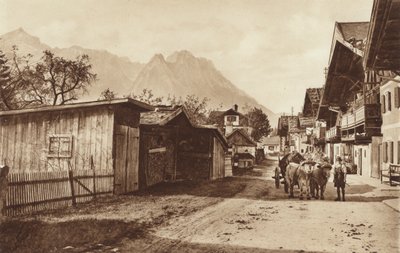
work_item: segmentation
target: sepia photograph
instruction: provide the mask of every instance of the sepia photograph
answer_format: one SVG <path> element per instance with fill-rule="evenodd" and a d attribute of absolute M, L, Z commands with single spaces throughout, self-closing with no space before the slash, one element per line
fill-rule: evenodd
<path fill-rule="evenodd" d="M 348 253 L 400 253 L 400 0 L 55 0 L 0 0 L 0 253 L 295 253 L 307 252 Z"/>

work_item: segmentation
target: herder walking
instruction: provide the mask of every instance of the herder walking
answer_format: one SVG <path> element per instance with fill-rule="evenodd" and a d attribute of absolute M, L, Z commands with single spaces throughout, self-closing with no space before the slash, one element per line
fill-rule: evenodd
<path fill-rule="evenodd" d="M 342 159 L 339 155 L 336 159 L 334 166 L 334 186 L 336 187 L 337 191 L 337 199 L 336 197 L 335 201 L 340 201 L 342 195 L 342 201 L 345 201 L 345 195 L 346 175 L 346 166 L 342 163 Z"/>

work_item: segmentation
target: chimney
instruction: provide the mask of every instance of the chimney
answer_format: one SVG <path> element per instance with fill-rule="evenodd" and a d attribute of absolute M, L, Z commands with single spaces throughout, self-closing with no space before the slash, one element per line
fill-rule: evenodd
<path fill-rule="evenodd" d="M 233 106 L 234 111 L 238 112 L 236 111 L 238 111 L 238 106 L 239 105 L 235 104 Z"/>

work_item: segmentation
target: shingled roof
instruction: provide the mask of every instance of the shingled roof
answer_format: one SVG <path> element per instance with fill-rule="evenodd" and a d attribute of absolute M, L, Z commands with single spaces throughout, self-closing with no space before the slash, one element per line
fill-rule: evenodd
<path fill-rule="evenodd" d="M 191 120 L 189 116 L 186 112 L 184 108 L 185 107 L 179 106 L 177 107 L 157 107 L 155 111 L 153 111 L 141 113 L 140 122 L 141 125 L 165 125 L 172 120 L 178 116 L 182 114 L 184 114 L 190 123 L 190 125 L 195 126 L 195 125 Z"/>
<path fill-rule="evenodd" d="M 369 26 L 369 22 L 338 22 L 337 24 L 343 36 L 344 40 L 348 41 L 352 39 L 359 40 L 365 40 L 367 37 Z"/>
<path fill-rule="evenodd" d="M 308 95 L 310 100 L 312 104 L 316 104 L 318 105 L 320 101 L 322 95 L 323 89 L 324 88 L 308 88 L 306 91 L 307 95 Z"/>

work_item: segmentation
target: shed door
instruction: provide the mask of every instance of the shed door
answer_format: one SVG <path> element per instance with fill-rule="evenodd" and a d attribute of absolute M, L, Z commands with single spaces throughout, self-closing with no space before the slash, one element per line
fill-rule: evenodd
<path fill-rule="evenodd" d="M 114 182 L 115 186 L 114 190 L 115 194 L 122 194 L 132 192 L 138 190 L 138 186 L 139 150 L 139 129 L 121 125 L 117 125 L 115 131 L 115 175 Z"/>

